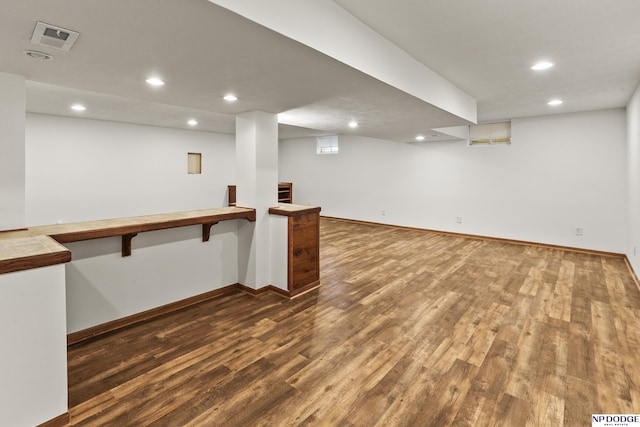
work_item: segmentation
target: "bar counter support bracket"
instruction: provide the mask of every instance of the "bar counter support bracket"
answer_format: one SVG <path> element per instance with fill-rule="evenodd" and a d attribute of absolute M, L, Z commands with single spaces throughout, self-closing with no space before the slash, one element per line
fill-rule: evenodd
<path fill-rule="evenodd" d="M 204 242 L 208 242 L 210 238 L 210 231 L 212 227 L 212 226 L 216 225 L 219 221 L 214 221 L 216 222 L 206 223 L 202 224 L 202 241 Z"/>
<path fill-rule="evenodd" d="M 122 235 L 122 257 L 126 257 L 131 256 L 132 250 L 131 242 L 134 237 L 137 236 L 137 233 L 128 233 L 130 234 L 126 234 Z"/>

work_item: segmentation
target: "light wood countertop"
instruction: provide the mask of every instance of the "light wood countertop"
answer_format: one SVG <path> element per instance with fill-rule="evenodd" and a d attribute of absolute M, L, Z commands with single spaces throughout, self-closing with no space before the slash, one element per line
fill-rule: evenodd
<path fill-rule="evenodd" d="M 16 232 L 0 233 L 0 274 L 40 267 L 65 263 L 71 261 L 71 252 L 65 247 L 48 236 L 40 235 L 34 235 L 28 230 Z"/>
<path fill-rule="evenodd" d="M 255 221 L 255 209 L 238 207 L 224 207 L 218 208 L 171 213 L 111 219 L 36 227 L 29 229 L 35 233 L 51 236 L 61 243 L 71 242 L 106 237 L 118 236 L 156 230 L 194 225 L 216 223 L 222 221 L 234 219 L 246 219 L 250 221 Z"/>
<path fill-rule="evenodd" d="M 131 236 L 141 232 L 195 225 L 203 225 L 203 240 L 208 240 L 208 232 L 212 225 L 222 221 L 236 219 L 245 219 L 249 221 L 255 221 L 255 209 L 238 207 L 226 207 L 220 208 L 112 219 L 33 227 L 24 230 L 0 232 L 0 274 L 69 262 L 72 254 L 61 243 L 116 236 Z"/>
<path fill-rule="evenodd" d="M 321 208 L 317 206 L 297 205 L 298 204 L 280 203 L 277 207 L 273 207 L 269 209 L 269 213 L 272 214 L 284 216 L 295 216 L 307 214 L 312 213 L 319 213 L 321 210 Z"/>

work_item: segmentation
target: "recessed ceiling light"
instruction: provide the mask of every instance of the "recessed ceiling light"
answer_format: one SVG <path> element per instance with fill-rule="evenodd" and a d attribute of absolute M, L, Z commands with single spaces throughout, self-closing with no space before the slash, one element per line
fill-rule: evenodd
<path fill-rule="evenodd" d="M 223 99 L 230 102 L 236 101 L 238 100 L 237 96 L 236 96 L 232 94 L 228 94 L 224 96 Z"/>
<path fill-rule="evenodd" d="M 162 86 L 166 83 L 164 81 L 157 77 L 151 77 L 147 79 L 146 78 L 146 83 L 147 83 L 153 86 Z"/>
<path fill-rule="evenodd" d="M 552 99 L 554 100 L 550 100 L 547 104 L 551 106 L 555 106 L 559 105 L 563 103 L 563 101 L 559 99 Z"/>
<path fill-rule="evenodd" d="M 198 121 L 194 119 L 191 119 L 187 121 L 188 125 L 193 126 L 197 125 L 198 123 Z"/>
<path fill-rule="evenodd" d="M 80 104 L 74 104 L 70 107 L 75 111 L 85 111 L 86 109 L 86 107 Z"/>
<path fill-rule="evenodd" d="M 542 61 L 535 64 L 530 68 L 533 70 L 537 70 L 535 71 L 544 70 L 550 68 L 554 65 L 553 63 L 546 61 Z"/>
<path fill-rule="evenodd" d="M 419 141 L 423 141 L 425 138 L 425 136 L 423 135 L 418 135 L 414 138 Z"/>
<path fill-rule="evenodd" d="M 35 59 L 46 60 L 54 59 L 53 58 L 53 56 L 47 53 L 38 51 L 30 50 L 26 50 L 22 52 L 28 56 Z"/>
<path fill-rule="evenodd" d="M 358 127 L 358 123 L 354 120 L 351 120 L 348 125 L 351 128 L 356 128 Z"/>

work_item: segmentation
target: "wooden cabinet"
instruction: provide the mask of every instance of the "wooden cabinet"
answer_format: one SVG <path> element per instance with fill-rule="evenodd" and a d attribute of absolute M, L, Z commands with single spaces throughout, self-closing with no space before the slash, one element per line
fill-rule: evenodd
<path fill-rule="evenodd" d="M 290 297 L 316 287 L 320 285 L 319 240 L 319 217 L 320 207 L 292 205 L 282 205 L 269 209 L 270 214 L 286 216 L 288 224 L 287 245 L 287 285 Z"/>
<path fill-rule="evenodd" d="M 292 190 L 292 182 L 282 182 L 278 184 L 278 203 L 293 203 Z M 228 206 L 236 206 L 236 185 L 228 185 Z"/>
<path fill-rule="evenodd" d="M 288 253 L 289 261 L 289 272 L 288 285 L 289 291 L 293 294 L 306 290 L 319 284 L 319 213 L 308 213 L 289 218 Z"/>

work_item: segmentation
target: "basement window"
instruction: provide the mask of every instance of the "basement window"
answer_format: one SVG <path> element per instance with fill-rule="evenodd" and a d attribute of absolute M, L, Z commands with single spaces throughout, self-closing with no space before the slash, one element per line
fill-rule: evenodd
<path fill-rule="evenodd" d="M 317 144 L 317 154 L 336 154 L 339 152 L 338 139 L 338 135 L 333 135 L 331 136 L 324 136 L 316 138 Z"/>
<path fill-rule="evenodd" d="M 188 153 L 188 174 L 201 174 L 201 153 Z"/>
<path fill-rule="evenodd" d="M 469 126 L 469 146 L 475 146 L 502 145 L 507 145 L 511 144 L 511 126 L 510 122 L 501 122 L 497 123 L 489 123 Z"/>

